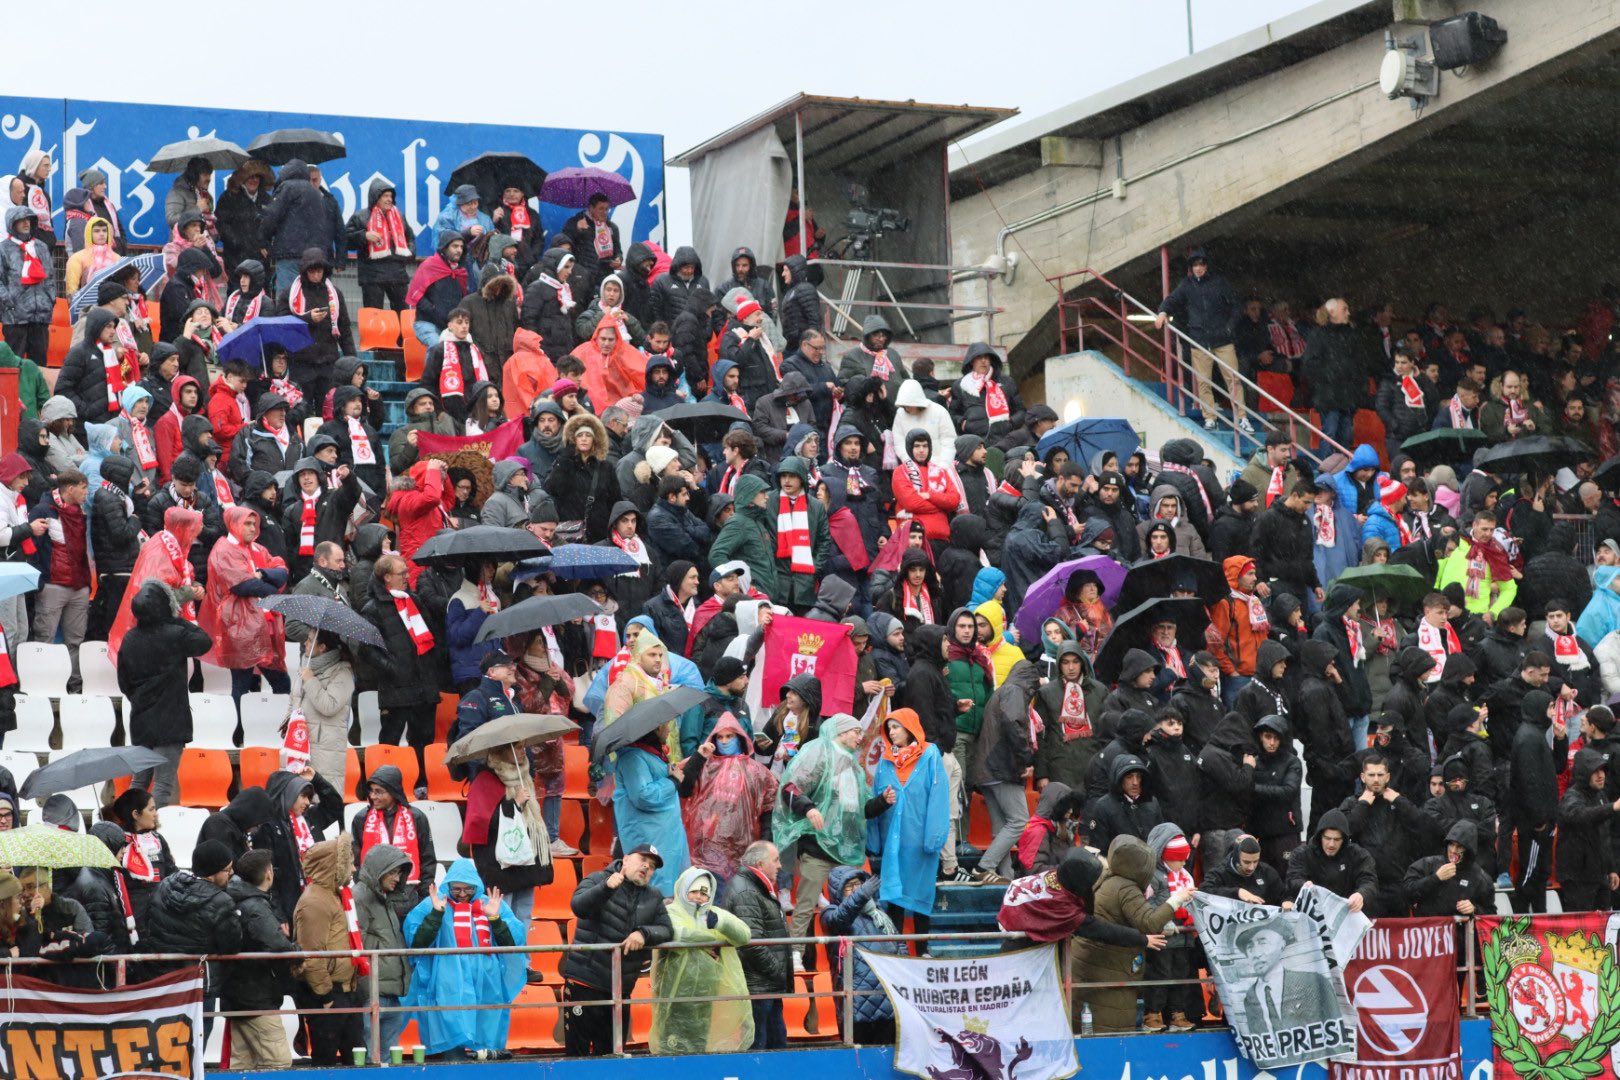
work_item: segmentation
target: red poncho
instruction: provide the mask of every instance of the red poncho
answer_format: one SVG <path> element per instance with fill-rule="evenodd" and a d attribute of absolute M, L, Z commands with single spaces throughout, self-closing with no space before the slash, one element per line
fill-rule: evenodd
<path fill-rule="evenodd" d="M 626 397 L 641 393 L 645 386 L 645 368 L 648 358 L 627 341 L 617 320 L 605 317 L 597 323 L 590 340 L 579 345 L 572 352 L 586 367 L 581 381 L 597 409 L 603 409 Z M 598 346 L 597 339 L 603 328 L 614 328 L 619 334 L 611 353 L 604 353 Z"/>
<path fill-rule="evenodd" d="M 735 755 L 712 754 L 703 765 L 691 798 L 684 801 L 683 819 L 693 864 L 728 879 L 735 871 L 746 848 L 759 838 L 759 820 L 774 805 L 779 783 L 775 775 L 752 757 L 752 740 L 733 716 L 726 714 L 717 722 L 710 739 L 732 734 L 742 741 L 742 752 Z"/>
<path fill-rule="evenodd" d="M 204 658 L 209 664 L 234 669 L 261 667 L 280 670 L 285 668 L 283 623 L 279 616 L 261 610 L 253 598 L 236 595 L 231 588 L 255 576 L 258 569 L 285 568 L 285 563 L 256 542 L 246 543 L 241 536 L 248 520 L 258 516 L 256 511 L 244 506 L 226 507 L 224 515 L 228 535 L 217 541 L 209 557 L 206 590 L 198 625 L 214 639 L 214 646 Z"/>
<path fill-rule="evenodd" d="M 202 530 L 204 516 L 198 511 L 175 505 L 164 512 L 164 530 L 144 543 L 134 563 L 130 577 L 132 582 L 158 580 L 173 588 L 194 583 L 194 571 L 189 559 L 190 549 Z M 123 637 L 136 623 L 130 606 L 139 589 L 127 589 L 109 633 L 108 642 L 108 657 L 115 665 Z M 191 616 L 194 621 L 197 615 L 193 606 Z"/>

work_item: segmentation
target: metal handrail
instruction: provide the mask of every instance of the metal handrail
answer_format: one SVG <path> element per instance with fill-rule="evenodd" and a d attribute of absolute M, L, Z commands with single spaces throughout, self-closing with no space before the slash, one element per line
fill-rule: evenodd
<path fill-rule="evenodd" d="M 374 1061 L 383 1062 L 380 1019 L 383 1013 L 451 1011 L 490 1011 L 520 1008 L 563 1008 L 568 1005 L 611 1007 L 615 1056 L 624 1056 L 627 1034 L 623 1024 L 629 1005 L 705 1003 L 765 1000 L 813 1000 L 823 995 L 812 989 L 760 994 L 662 997 L 627 997 L 622 982 L 623 943 L 547 943 L 472 948 L 413 948 L 211 954 L 155 953 L 110 955 L 69 959 L 0 956 L 0 990 L 16 968 L 116 964 L 121 973 L 126 963 L 220 963 L 250 961 L 282 962 L 327 959 L 371 958 L 367 1004 L 321 1009 L 322 1014 L 360 1014 L 370 1019 L 367 1051 Z M 611 987 L 607 998 L 564 1001 L 559 994 L 555 1003 L 516 1002 L 469 1005 L 381 1005 L 379 989 L 380 967 L 376 958 L 476 954 L 498 955 L 569 952 L 610 952 Z M 827 935 L 754 939 L 735 948 L 925 942 L 1029 942 L 1025 933 L 999 931 L 847 936 Z M 1078 1034 L 1072 1013 L 1076 990 L 1159 987 L 1213 984 L 1213 976 L 1133 981 L 1076 981 L 1070 950 L 1073 937 L 1058 942 L 1065 1011 L 1070 1013 L 1070 1029 Z M 1453 922 L 1468 929 L 1460 972 L 1464 975 L 1465 1017 L 1477 1017 L 1477 958 L 1472 916 L 1455 916 Z M 874 996 L 884 991 L 856 989 L 853 984 L 854 962 L 841 964 L 841 986 L 832 991 L 842 1004 L 841 1044 L 853 1047 L 853 1010 L 857 996 Z M 214 1010 L 206 1014 L 216 1019 L 284 1016 L 284 1010 Z M 637 951 L 663 952 L 714 948 L 713 942 L 669 942 Z M 1172 926 L 1162 931 L 1168 935 L 1191 934 L 1187 928 Z"/>
<path fill-rule="evenodd" d="M 823 303 L 837 318 L 831 322 L 860 325 L 852 310 L 858 307 L 894 310 L 914 337 L 920 330 L 911 327 L 905 311 L 911 308 L 921 312 L 945 312 L 950 314 L 937 322 L 924 325 L 919 329 L 926 330 L 983 317 L 987 325 L 987 339 L 994 340 L 994 318 L 1006 310 L 1003 306 L 996 305 L 991 297 L 992 283 L 998 273 L 983 266 L 868 260 L 818 258 L 808 260 L 811 266 L 843 268 L 846 272 L 896 270 L 946 275 L 941 283 L 900 290 L 902 296 L 908 296 L 918 291 L 944 288 L 948 297 L 954 283 L 978 278 L 985 281 L 986 296 L 984 304 L 939 303 L 904 300 L 888 289 L 882 278 L 878 279 L 888 300 L 864 299 L 858 296 L 834 297 L 818 288 L 818 295 Z M 830 324 L 821 328 L 829 334 L 834 333 Z"/>
<path fill-rule="evenodd" d="M 1154 347 L 1166 358 L 1162 368 L 1167 384 L 1176 392 L 1178 409 L 1184 412 L 1186 392 L 1182 387 L 1182 368 L 1187 363 L 1172 346 L 1171 339 L 1179 339 L 1189 350 L 1204 355 L 1226 376 L 1228 389 L 1224 392 L 1229 399 L 1234 396 L 1230 389 L 1235 383 L 1247 388 L 1288 418 L 1289 431 L 1302 451 L 1318 465 L 1326 454 L 1319 456 L 1299 440 L 1294 429 L 1300 427 L 1317 437 L 1322 445 L 1347 456 L 1351 450 L 1330 437 L 1302 414 L 1197 342 L 1167 319 L 1163 329 L 1165 340 Z M 1066 308 L 1081 308 L 1088 303 L 1116 318 L 1123 328 L 1119 337 L 1112 336 L 1099 326 L 1097 330 L 1135 358 L 1154 366 L 1148 359 L 1130 348 L 1125 339 L 1130 329 L 1152 342 L 1153 335 L 1132 325 L 1126 305 L 1145 315 L 1155 316 L 1159 313 L 1094 269 L 1087 268 L 1060 274 L 1047 279 L 1059 292 L 1060 348 L 1066 347 L 1067 323 L 1060 317 Z M 1085 296 L 1069 299 L 1067 281 L 1075 277 L 1093 279 L 1109 288 L 1120 301 L 1121 310 L 1117 316 L 1096 296 Z M 1284 430 L 1263 411 L 1256 409 L 1246 411 L 1269 430 Z M 1234 453 L 1243 458 L 1242 433 L 1233 425 Z M 1169 378 L 1173 356 L 1176 370 L 1174 379 Z M 1077 324 L 1075 330 L 1080 333 L 1084 324 Z"/>

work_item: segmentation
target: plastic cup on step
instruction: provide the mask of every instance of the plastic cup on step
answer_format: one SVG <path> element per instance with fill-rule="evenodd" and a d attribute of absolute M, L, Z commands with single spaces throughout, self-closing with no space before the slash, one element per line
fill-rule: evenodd
<path fill-rule="evenodd" d="M 403 1061 L 403 1048 L 397 1045 L 390 1048 L 390 1063 L 396 1066 L 401 1065 Z"/>
<path fill-rule="evenodd" d="M 367 1052 L 365 1047 L 355 1047 L 352 1049 L 353 1059 L 353 1064 L 357 1067 L 364 1067 L 367 1062 Z"/>
<path fill-rule="evenodd" d="M 414 1064 L 421 1065 L 425 1063 L 425 1049 L 422 1045 L 418 1045 L 412 1048 L 412 1059 Z"/>

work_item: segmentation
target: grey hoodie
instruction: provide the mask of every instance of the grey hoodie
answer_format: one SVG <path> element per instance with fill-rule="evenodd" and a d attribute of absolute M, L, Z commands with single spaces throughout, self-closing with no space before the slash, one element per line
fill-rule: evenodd
<path fill-rule="evenodd" d="M 487 500 L 480 511 L 480 523 L 488 526 L 524 528 L 528 523 L 528 493 L 511 482 L 517 475 L 526 471 L 522 463 L 509 460 L 495 462 L 492 471 L 492 481 L 495 491 Z"/>
<path fill-rule="evenodd" d="M 356 875 L 356 883 L 352 892 L 364 949 L 401 949 L 406 947 L 400 919 L 381 887 L 381 879 L 394 869 L 409 870 L 410 860 L 403 850 L 389 844 L 376 844 L 366 855 Z M 403 956 L 385 956 L 373 960 L 378 966 L 378 993 L 402 996 L 409 990 L 410 971 Z M 405 887 L 403 873 L 395 891 Z"/>

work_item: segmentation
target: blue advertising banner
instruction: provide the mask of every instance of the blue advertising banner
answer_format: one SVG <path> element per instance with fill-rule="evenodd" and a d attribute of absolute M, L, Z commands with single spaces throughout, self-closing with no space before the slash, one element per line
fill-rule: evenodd
<path fill-rule="evenodd" d="M 461 163 L 487 151 L 520 151 L 548 171 L 581 165 L 599 167 L 627 178 L 637 198 L 614 209 L 612 216 L 624 240 L 663 240 L 665 183 L 662 136 L 638 133 L 268 112 L 39 98 L 0 97 L 0 174 L 13 173 L 29 150 L 48 150 L 55 165 L 49 188 L 59 230 L 64 190 L 77 186 L 79 173 L 93 166 L 109 175 L 109 189 L 132 243 L 158 246 L 170 239 L 162 204 L 174 177 L 147 171 L 146 162 L 162 145 L 188 138 L 218 136 L 244 147 L 256 136 L 283 127 L 311 127 L 343 136 L 349 155 L 322 165 L 323 177 L 348 218 L 363 202 L 368 183 L 379 176 L 396 185 L 398 206 L 419 236 L 420 253 L 432 254 L 427 231 L 447 200 L 447 177 Z M 541 204 L 541 216 L 548 235 L 576 211 Z M 216 200 L 229 173 L 224 169 L 213 176 Z"/>
<path fill-rule="evenodd" d="M 694 1080 L 779 1080 L 784 1075 L 873 1078 L 894 1076 L 891 1048 L 808 1050 L 758 1054 L 652 1057 L 643 1053 L 621 1059 L 532 1059 L 467 1066 L 452 1064 L 393 1067 L 386 1074 L 388 1080 Z M 1282 1070 L 1279 1074 L 1263 1073 L 1238 1053 L 1232 1033 L 1223 1029 L 1181 1035 L 1097 1037 L 1076 1040 L 1082 1080 L 1257 1080 L 1328 1080 L 1328 1071 L 1322 1064 L 1307 1064 Z M 1489 1023 L 1484 1020 L 1463 1020 L 1460 1025 L 1462 1076 L 1467 1080 L 1489 1080 L 1492 1068 Z M 360 1069 L 300 1070 L 299 1080 L 353 1080 L 366 1074 Z M 1425 1068 L 1391 1069 L 1387 1080 L 1426 1080 Z M 209 1073 L 220 1080 L 256 1080 L 265 1073 Z"/>

